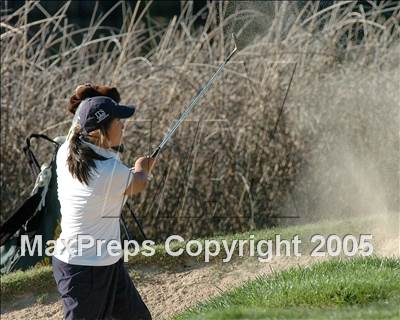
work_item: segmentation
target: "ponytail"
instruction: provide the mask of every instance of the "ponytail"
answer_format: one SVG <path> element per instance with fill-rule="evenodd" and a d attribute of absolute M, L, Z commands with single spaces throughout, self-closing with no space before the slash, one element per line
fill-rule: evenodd
<path fill-rule="evenodd" d="M 95 160 L 106 160 L 107 158 L 102 156 L 98 154 L 89 146 L 83 143 L 84 138 L 81 129 L 78 124 L 73 130 L 72 135 L 69 141 L 69 154 L 67 160 L 68 168 L 73 177 L 78 179 L 82 183 L 88 185 L 90 179 L 92 174 L 92 170 L 95 170 L 96 168 Z"/>

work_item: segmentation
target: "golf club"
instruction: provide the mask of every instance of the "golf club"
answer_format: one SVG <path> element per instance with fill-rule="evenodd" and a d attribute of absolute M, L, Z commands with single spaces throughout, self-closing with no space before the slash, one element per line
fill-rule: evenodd
<path fill-rule="evenodd" d="M 209 80 L 203 88 L 202 86 L 198 94 L 194 97 L 175 123 L 166 134 L 161 142 L 157 148 L 153 152 L 151 155 L 151 158 L 156 158 L 159 154 L 165 145 L 171 138 L 174 133 L 181 124 L 187 117 L 192 110 L 198 103 L 203 96 L 204 96 L 218 76 L 221 73 L 225 66 L 239 49 L 237 40 L 235 35 L 233 33 L 232 35 L 234 43 L 234 48 L 225 60 L 219 67 Z"/>

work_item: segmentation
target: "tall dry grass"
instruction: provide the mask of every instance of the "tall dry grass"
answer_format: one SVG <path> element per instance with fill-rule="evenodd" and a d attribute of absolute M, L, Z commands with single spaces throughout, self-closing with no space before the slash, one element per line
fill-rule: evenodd
<path fill-rule="evenodd" d="M 39 2 L 28 2 L 17 11 L 1 17 L 1 138 L 1 207 L 3 219 L 28 194 L 33 184 L 21 148 L 25 137 L 31 132 L 42 132 L 51 136 L 66 135 L 71 118 L 64 108 L 76 85 L 87 81 L 118 86 L 124 103 L 133 102 L 139 106 L 139 112 L 126 129 L 124 161 L 129 164 L 155 147 L 177 115 L 216 69 L 232 47 L 230 32 L 235 31 L 246 45 L 226 68 L 223 74 L 181 128 L 160 158 L 154 171 L 155 177 L 145 193 L 131 200 L 134 208 L 152 238 L 161 238 L 170 233 L 201 235 L 230 230 L 240 231 L 256 226 L 272 225 L 286 221 L 282 216 L 314 216 L 324 210 L 351 212 L 352 193 L 360 184 L 345 189 L 350 168 L 342 167 L 341 162 L 360 167 L 355 159 L 368 158 L 362 170 L 373 173 L 384 186 L 385 202 L 392 208 L 398 206 L 398 180 L 398 155 L 397 118 L 399 67 L 399 5 L 383 2 L 366 13 L 354 2 L 340 2 L 319 12 L 317 2 L 308 2 L 300 9 L 293 1 L 264 5 L 244 2 L 232 8 L 232 2 L 209 3 L 204 10 L 208 15 L 204 26 L 195 28 L 191 2 L 182 2 L 182 14 L 165 24 L 154 18 L 150 30 L 143 22 L 149 3 L 143 12 L 119 2 L 112 10 L 123 10 L 124 20 L 121 31 L 102 26 L 103 17 L 93 17 L 89 28 L 79 29 L 69 24 L 65 14 L 69 3 L 65 3 L 55 15 L 48 14 Z M 285 108 L 273 139 L 272 134 L 295 62 L 297 68 Z M 35 7 L 43 12 L 43 19 L 28 23 L 27 15 Z M 40 159 L 48 157 L 49 149 L 45 146 L 37 146 Z M 392 18 L 382 17 L 390 8 Z"/>

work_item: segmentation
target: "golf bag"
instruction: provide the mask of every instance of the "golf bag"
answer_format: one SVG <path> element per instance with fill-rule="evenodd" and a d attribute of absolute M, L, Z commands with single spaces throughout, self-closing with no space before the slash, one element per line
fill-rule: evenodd
<path fill-rule="evenodd" d="M 0 270 L 1 274 L 5 274 L 15 270 L 25 270 L 43 260 L 45 256 L 42 252 L 35 251 L 33 255 L 21 256 L 21 236 L 27 234 L 31 248 L 33 248 L 35 235 L 42 235 L 42 242 L 44 246 L 48 240 L 54 239 L 54 233 L 60 217 L 60 206 L 57 195 L 56 156 L 59 147 L 64 138 L 57 138 L 53 140 L 44 135 L 36 134 L 32 134 L 26 140 L 26 144 L 23 150 L 26 156 L 34 178 L 36 182 L 30 196 L 11 216 L 0 228 L 0 253 L 1 257 Z M 51 143 L 54 147 L 50 163 L 41 166 L 31 149 L 31 142 L 32 138 L 41 139 Z"/>
<path fill-rule="evenodd" d="M 57 190 L 56 156 L 59 147 L 65 141 L 65 137 L 58 137 L 53 140 L 46 135 L 38 134 L 31 134 L 26 140 L 26 144 L 23 149 L 29 164 L 35 184 L 30 196 L 22 204 L 0 228 L 0 273 L 5 274 L 15 270 L 25 270 L 42 261 L 45 257 L 44 253 L 40 249 L 42 255 L 38 255 L 38 250 L 35 251 L 33 255 L 21 255 L 21 237 L 27 235 L 29 239 L 30 248 L 34 248 L 36 235 L 42 235 L 42 240 L 43 250 L 44 252 L 46 241 L 55 239 L 54 235 L 61 216 L 60 211 L 60 204 L 58 199 Z M 40 165 L 37 159 L 31 149 L 31 142 L 32 138 L 41 139 L 51 143 L 54 147 L 50 163 Z M 128 229 L 128 226 L 121 213 L 122 239 L 132 240 L 133 238 Z M 130 206 L 126 204 L 134 222 L 136 223 L 144 240 L 146 236 L 141 225 Z"/>

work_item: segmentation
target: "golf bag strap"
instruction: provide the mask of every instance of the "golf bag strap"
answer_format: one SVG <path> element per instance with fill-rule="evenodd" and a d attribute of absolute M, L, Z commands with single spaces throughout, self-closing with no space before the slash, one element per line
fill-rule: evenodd
<path fill-rule="evenodd" d="M 31 139 L 34 138 L 40 138 L 48 141 L 54 144 L 58 147 L 59 143 L 53 140 L 47 136 L 43 134 L 31 134 L 26 138 L 26 142 L 24 148 L 23 146 L 23 151 L 27 158 L 31 171 L 33 180 L 35 181 L 41 170 L 40 169 L 40 165 L 37 159 L 33 153 L 31 149 Z"/>
<path fill-rule="evenodd" d="M 32 175 L 33 180 L 36 180 L 36 178 L 38 175 L 40 171 L 40 167 L 38 162 L 36 158 L 32 152 L 30 148 L 25 146 L 23 149 L 23 153 L 24 152 L 26 157 L 27 157 L 29 167 L 30 167 Z"/>
<path fill-rule="evenodd" d="M 26 139 L 26 145 L 29 149 L 30 147 L 31 139 L 34 138 L 40 138 L 48 141 L 58 146 L 59 146 L 59 143 L 55 141 L 47 136 L 43 134 L 34 134 L 36 133 L 29 135 Z"/>

